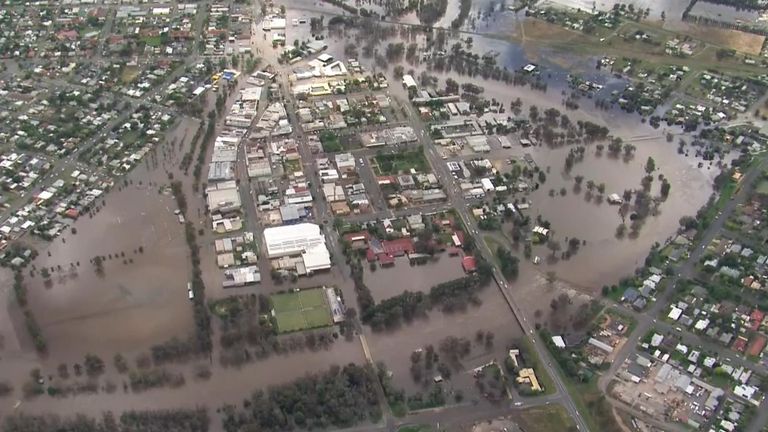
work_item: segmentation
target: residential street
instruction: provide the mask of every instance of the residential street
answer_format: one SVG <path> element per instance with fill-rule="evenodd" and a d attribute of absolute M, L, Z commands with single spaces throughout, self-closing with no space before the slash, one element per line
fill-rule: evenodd
<path fill-rule="evenodd" d="M 733 365 L 747 368 L 763 374 L 768 372 L 764 366 L 752 362 L 725 347 L 714 342 L 707 341 L 702 338 L 687 331 L 678 332 L 675 327 L 658 319 L 661 312 L 667 309 L 676 291 L 677 284 L 680 280 L 690 278 L 695 275 L 696 265 L 704 254 L 706 247 L 722 230 L 725 223 L 735 209 L 749 198 L 751 190 L 751 186 L 759 175 L 761 175 L 766 164 L 766 159 L 764 158 L 753 164 L 745 173 L 741 181 L 742 186 L 738 191 L 725 205 L 723 209 L 700 236 L 689 256 L 678 268 L 676 274 L 670 278 L 664 291 L 647 311 L 639 313 L 620 305 L 616 307 L 626 313 L 630 313 L 637 321 L 637 325 L 621 349 L 616 355 L 615 359 L 608 371 L 601 375 L 598 385 L 602 391 L 606 392 L 609 383 L 623 364 L 636 349 L 639 342 L 648 332 L 652 328 L 656 328 L 665 333 L 678 333 L 685 343 L 714 351 L 725 357 L 730 358 Z M 768 424 L 768 403 L 764 400 L 757 412 L 758 414 L 748 429 L 751 432 L 759 431 Z"/>

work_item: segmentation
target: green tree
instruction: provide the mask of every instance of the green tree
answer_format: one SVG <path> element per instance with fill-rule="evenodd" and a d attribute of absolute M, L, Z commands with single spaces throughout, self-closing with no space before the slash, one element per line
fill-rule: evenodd
<path fill-rule="evenodd" d="M 655 161 L 652 157 L 649 156 L 645 165 L 645 172 L 649 175 L 650 175 L 654 172 L 656 168 Z"/>

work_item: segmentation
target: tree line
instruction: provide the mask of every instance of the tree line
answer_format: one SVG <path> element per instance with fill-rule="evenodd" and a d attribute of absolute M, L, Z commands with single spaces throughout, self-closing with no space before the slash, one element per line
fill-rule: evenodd
<path fill-rule="evenodd" d="M 362 322 L 369 325 L 375 330 L 394 328 L 400 325 L 403 321 L 410 322 L 415 318 L 423 316 L 430 310 L 437 307 L 444 312 L 451 312 L 463 310 L 469 304 L 479 304 L 477 293 L 491 281 L 492 275 L 491 265 L 478 257 L 477 269 L 476 273 L 457 279 L 438 284 L 432 287 L 428 293 L 406 291 L 399 295 L 387 299 L 377 304 L 372 301 L 366 303 L 366 308 L 360 303 Z"/>
<path fill-rule="evenodd" d="M 139 431 L 146 432 L 208 432 L 210 422 L 206 408 L 199 407 L 194 409 L 161 410 L 151 411 L 127 411 L 118 417 L 110 412 L 104 413 L 101 418 L 90 417 L 82 414 L 77 414 L 72 417 L 62 417 L 55 415 L 29 415 L 25 414 L 13 415 L 6 417 L 2 427 L 3 432 L 131 432 Z"/>
<path fill-rule="evenodd" d="M 185 236 L 190 252 L 191 260 L 193 269 L 191 282 L 193 294 L 193 310 L 195 325 L 197 347 L 199 352 L 208 352 L 212 349 L 210 316 L 205 304 L 205 288 L 200 267 L 200 262 L 199 247 L 197 243 L 196 234 L 193 224 L 187 220 L 185 224 Z M 187 202 L 180 181 L 173 181 L 171 185 L 172 192 L 182 213 L 186 216 Z"/>
<path fill-rule="evenodd" d="M 342 367 L 334 366 L 322 373 L 305 376 L 287 384 L 271 387 L 267 391 L 259 390 L 255 391 L 252 396 L 244 401 L 242 409 L 229 405 L 223 408 L 223 427 L 226 432 L 235 432 L 250 430 L 266 432 L 277 431 L 283 432 L 298 429 L 308 430 L 334 428 L 346 428 L 365 421 L 378 421 L 382 415 L 378 402 L 374 372 L 369 367 L 350 364 Z"/>

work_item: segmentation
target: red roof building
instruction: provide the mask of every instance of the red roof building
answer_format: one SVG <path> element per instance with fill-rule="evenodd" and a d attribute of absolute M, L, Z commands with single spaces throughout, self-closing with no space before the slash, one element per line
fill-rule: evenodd
<path fill-rule="evenodd" d="M 395 260 L 393 256 L 385 254 L 380 254 L 379 253 L 378 258 L 380 265 L 385 266 L 390 266 L 395 264 Z"/>
<path fill-rule="evenodd" d="M 349 233 L 344 235 L 343 238 L 350 246 L 353 249 L 363 249 L 368 247 L 368 243 L 370 238 L 370 234 L 364 231 L 363 232 Z"/>
<path fill-rule="evenodd" d="M 394 240 L 389 241 L 385 240 L 381 242 L 381 245 L 384 253 L 393 256 L 400 256 L 413 253 L 415 250 L 414 245 L 412 239 L 408 238 L 404 238 L 400 239 Z"/>
<path fill-rule="evenodd" d="M 477 270 L 477 266 L 476 259 L 472 256 L 467 256 L 462 259 L 462 267 L 466 273 L 472 273 L 476 271 Z"/>
<path fill-rule="evenodd" d="M 742 353 L 745 351 L 748 340 L 744 337 L 743 336 L 739 336 L 733 344 L 732 343 L 731 349 L 737 352 Z"/>
<path fill-rule="evenodd" d="M 747 354 L 755 357 L 759 356 L 764 349 L 768 340 L 761 334 L 757 334 L 752 340 L 747 350 Z"/>
<path fill-rule="evenodd" d="M 371 249 L 367 249 L 366 254 L 366 260 L 369 262 L 374 262 L 377 260 L 377 256 L 373 250 Z"/>
<path fill-rule="evenodd" d="M 749 316 L 749 328 L 753 331 L 757 331 L 762 323 L 765 317 L 765 313 L 758 309 L 754 309 Z"/>

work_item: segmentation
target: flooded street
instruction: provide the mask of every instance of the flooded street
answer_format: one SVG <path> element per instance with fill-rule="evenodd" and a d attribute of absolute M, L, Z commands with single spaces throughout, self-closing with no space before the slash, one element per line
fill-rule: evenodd
<path fill-rule="evenodd" d="M 184 118 L 169 138 L 97 202 L 99 211 L 81 216 L 66 233 L 50 244 L 29 238 L 41 254 L 33 261 L 35 277 L 24 269 L 29 302 L 48 345 L 48 355 L 39 360 L 13 296 L 13 276 L 9 270 L 0 270 L 0 325 L 0 378 L 13 381 L 18 398 L 32 368 L 40 367 L 44 376 L 55 375 L 59 363 L 81 363 L 86 352 L 100 355 L 108 366 L 100 384 L 115 383 L 117 391 L 60 398 L 45 395 L 23 401 L 22 410 L 32 413 L 85 414 L 97 415 L 106 410 L 147 409 L 206 406 L 212 411 L 226 403 L 240 404 L 255 389 L 282 383 L 339 364 L 367 362 L 361 340 L 339 338 L 328 349 L 277 355 L 230 369 L 220 365 L 222 324 L 214 318 L 213 355 L 185 364 L 172 364 L 167 369 L 184 373 L 187 382 L 181 389 L 163 388 L 137 393 L 122 389 L 128 376 L 117 374 L 112 359 L 115 353 L 124 353 L 134 369 L 137 355 L 148 351 L 152 345 L 177 337 L 185 338 L 195 331 L 192 305 L 186 293 L 192 269 L 183 226 L 174 213 L 177 203 L 167 190 L 169 175 L 176 179 L 186 176 L 177 168 L 199 121 Z M 538 64 L 547 92 L 487 79 L 427 70 L 425 64 L 402 65 L 418 78 L 423 72 L 438 78 L 437 88 L 444 88 L 446 78 L 483 87 L 482 97 L 500 102 L 506 108 L 518 97 L 522 102 L 521 118 L 535 105 L 541 111 L 554 106 L 574 123 L 585 120 L 609 127 L 611 135 L 637 147 L 629 161 L 596 154 L 596 144 L 586 145 L 585 157 L 565 173 L 565 158 L 574 146 L 521 148 L 518 134 L 509 134 L 512 149 L 494 148 L 488 153 L 456 155 L 452 160 L 486 158 L 502 173 L 512 169 L 509 160 L 531 159 L 547 176 L 538 189 L 504 197 L 505 203 L 525 197 L 532 205 L 522 214 L 550 222 L 553 236 L 566 250 L 566 238 L 577 238 L 585 242 L 571 259 L 547 258 L 552 254 L 545 245 L 533 246 L 533 255 L 543 258 L 539 266 L 523 258 L 522 246 L 512 252 L 520 258 L 520 277 L 508 285 L 528 320 L 543 323 L 550 314 L 550 300 L 564 291 L 582 303 L 641 266 L 652 244 L 665 241 L 676 232 L 680 217 L 694 214 L 708 199 L 718 168 L 708 162 L 700 169 L 696 158 L 677 154 L 677 140 L 691 138 L 677 129 L 651 128 L 637 114 L 595 109 L 593 98 L 580 97 L 578 110 L 565 110 L 564 99 L 571 92 L 566 83 L 570 70 L 605 86 L 598 98 L 624 86 L 626 82 L 595 70 L 595 59 L 503 39 L 516 30 L 520 17 L 493 0 L 475 1 L 464 28 L 490 35 L 472 34 L 475 53 L 494 52 L 497 65 L 515 71 L 530 62 Z M 478 347 L 462 363 L 463 372 L 494 359 L 503 360 L 511 343 L 524 335 L 495 281 L 478 293 L 481 304 L 448 315 L 435 308 L 424 317 L 393 331 L 374 332 L 367 325 L 361 328 L 373 362 L 383 362 L 392 373 L 395 385 L 410 394 L 424 389 L 411 378 L 411 352 L 451 336 L 469 339 Z M 267 294 L 299 288 L 339 286 L 347 306 L 358 309 L 357 297 L 344 256 L 334 247 L 332 269 L 293 281 L 273 282 L 267 258 L 259 259 L 262 283 L 224 290 L 213 241 L 226 236 L 211 233 L 202 192 L 193 190 L 188 176 L 183 180 L 189 216 L 202 230 L 197 236 L 207 300 L 236 295 Z M 407 258 L 397 258 L 394 267 L 372 269 L 363 262 L 364 281 L 377 303 L 407 291 L 427 292 L 436 284 L 463 277 L 460 257 L 441 253 L 424 265 L 410 265 Z M 671 193 L 659 206 L 659 213 L 649 216 L 637 237 L 616 238 L 616 227 L 623 221 L 616 207 L 573 185 L 576 175 L 606 186 L 604 196 L 640 188 L 647 158 L 653 157 L 656 166 L 650 196 L 660 196 L 660 173 L 670 181 Z M 383 72 L 390 82 L 386 93 L 404 115 L 417 116 L 391 66 L 376 68 L 374 58 L 358 58 L 368 71 Z M 349 58 L 345 45 L 363 45 L 355 30 L 327 37 L 327 53 L 341 60 Z M 661 13 L 678 17 L 688 2 L 675 0 L 635 0 L 635 7 L 650 8 L 652 17 Z M 309 10 L 339 11 L 323 2 L 300 0 L 298 9 L 287 11 L 287 22 L 317 15 Z M 475 241 L 486 235 L 508 247 L 512 225 L 507 222 L 501 232 L 480 232 Z M 286 28 L 288 42 L 310 39 L 309 25 Z M 436 25 L 448 28 L 459 11 L 459 0 L 449 0 L 446 14 Z M 13 411 L 17 397 L 0 399 L 0 416 Z M 193 375 L 201 363 L 211 368 L 211 380 L 197 380 Z M 496 342 L 483 346 L 475 340 L 478 331 L 493 333 Z M 263 65 L 275 62 L 281 50 L 266 48 Z M 252 221 L 257 242 L 264 249 L 260 223 Z M 393 38 L 377 45 L 378 53 L 401 38 Z M 492 7 L 491 19 L 469 23 L 481 13 L 484 17 Z M 103 273 L 91 261 L 98 256 L 104 258 Z M 413 14 L 401 17 L 403 23 L 416 23 L 419 19 Z M 419 34 L 412 37 L 423 47 L 427 36 Z M 48 281 L 39 274 L 43 267 L 53 274 Z M 547 281 L 545 275 L 554 271 L 557 281 Z M 612 7 L 607 0 L 596 4 L 596 8 Z M 219 419 L 214 415 L 213 430 L 219 430 Z M 667 131 L 675 136 L 671 143 L 665 140 Z M 498 116 L 515 116 L 507 110 Z M 458 41 L 449 37 L 447 47 Z"/>

